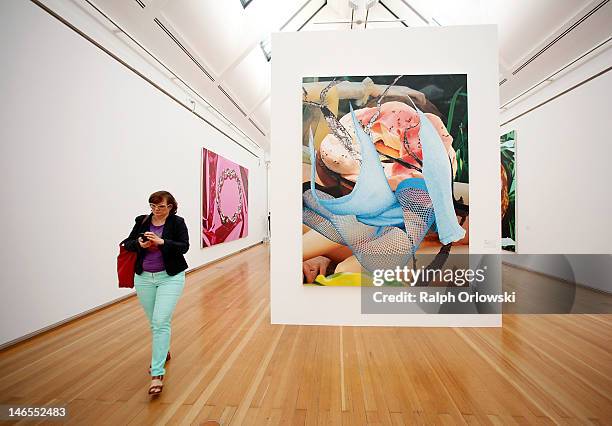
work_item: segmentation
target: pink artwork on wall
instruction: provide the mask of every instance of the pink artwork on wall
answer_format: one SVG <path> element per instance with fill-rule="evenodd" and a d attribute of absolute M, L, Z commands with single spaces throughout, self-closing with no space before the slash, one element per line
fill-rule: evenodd
<path fill-rule="evenodd" d="M 203 147 L 202 157 L 202 247 L 207 247 L 224 242 L 246 237 L 248 233 L 248 169 L 233 162 Z"/>

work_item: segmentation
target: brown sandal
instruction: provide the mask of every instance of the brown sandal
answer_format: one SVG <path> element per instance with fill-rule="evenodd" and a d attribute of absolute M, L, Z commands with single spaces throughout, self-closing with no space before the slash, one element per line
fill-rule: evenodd
<path fill-rule="evenodd" d="M 171 356 L 170 351 L 168 351 L 167 356 L 165 362 L 166 364 L 171 358 Z M 151 365 L 150 366 L 148 371 L 150 375 L 151 372 Z"/>
<path fill-rule="evenodd" d="M 152 376 L 152 380 L 151 385 L 148 392 L 149 395 L 160 395 L 163 389 L 163 383 L 162 381 L 164 377 L 163 375 L 161 376 Z"/>

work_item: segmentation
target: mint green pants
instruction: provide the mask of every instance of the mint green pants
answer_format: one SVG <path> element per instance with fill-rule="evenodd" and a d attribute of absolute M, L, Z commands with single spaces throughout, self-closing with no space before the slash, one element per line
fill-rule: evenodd
<path fill-rule="evenodd" d="M 185 279 L 185 271 L 170 277 L 165 271 L 153 273 L 144 271 L 141 275 L 135 274 L 134 285 L 139 300 L 149 321 L 152 335 L 151 376 L 165 375 L 164 365 L 170 344 L 171 332 L 171 321 L 173 312 L 184 287 Z"/>

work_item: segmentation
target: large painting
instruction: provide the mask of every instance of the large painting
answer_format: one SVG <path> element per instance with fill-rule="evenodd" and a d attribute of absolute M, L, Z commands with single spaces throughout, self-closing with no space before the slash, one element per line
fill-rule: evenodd
<path fill-rule="evenodd" d="M 302 259 L 303 283 L 326 286 L 356 286 L 369 285 L 363 278 L 377 269 L 392 269 L 397 266 L 414 265 L 416 253 L 436 254 L 442 252 L 467 253 L 469 242 L 469 189 L 467 76 L 463 74 L 439 74 L 435 75 L 387 75 L 324 77 L 303 78 L 302 90 L 303 104 L 302 148 L 303 254 Z"/>
<path fill-rule="evenodd" d="M 509 251 L 516 252 L 516 213 L 515 202 L 516 188 L 515 145 L 515 131 L 510 131 L 500 137 L 501 161 L 501 214 L 502 220 L 501 225 L 502 249 Z"/>
<path fill-rule="evenodd" d="M 202 152 L 202 224 L 201 235 L 202 247 L 207 247 L 228 241 L 236 240 L 248 236 L 248 169 L 233 162 L 203 147 Z"/>

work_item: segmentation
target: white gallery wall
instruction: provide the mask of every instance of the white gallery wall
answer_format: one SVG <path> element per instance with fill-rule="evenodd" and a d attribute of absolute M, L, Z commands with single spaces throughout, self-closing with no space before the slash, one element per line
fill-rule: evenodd
<path fill-rule="evenodd" d="M 498 252 L 500 243 L 499 174 L 499 146 L 490 142 L 499 138 L 498 67 L 496 26 L 458 26 L 454 27 L 332 32 L 282 33 L 273 34 L 272 41 L 273 52 L 271 105 L 272 109 L 272 170 L 270 184 L 272 223 L 271 270 L 271 317 L 272 323 L 346 325 L 486 326 L 501 326 L 501 315 L 428 315 L 424 314 L 386 315 L 360 314 L 361 289 L 354 287 L 318 287 L 302 285 L 302 243 L 301 236 L 302 202 L 301 158 L 302 154 L 302 78 L 316 76 L 444 74 L 468 74 L 470 186 L 470 252 L 483 254 Z"/>
<path fill-rule="evenodd" d="M 516 130 L 517 204 L 517 222 L 518 248 L 520 253 L 609 253 L 612 229 L 609 225 L 612 217 L 612 190 L 610 186 L 610 160 L 612 153 L 608 124 L 612 111 L 609 95 L 612 84 L 612 73 L 608 72 L 503 125 L 501 133 Z M 550 87 L 540 99 L 551 98 L 566 88 L 560 80 L 556 87 Z M 502 122 L 519 114 L 524 106 L 520 104 L 502 114 Z M 579 82 L 591 74 L 582 69 L 578 69 L 563 79 L 578 78 Z M 605 55 L 612 64 L 612 48 Z"/>
<path fill-rule="evenodd" d="M 513 105 L 501 113 L 502 133 L 516 130 L 516 217 L 517 251 L 521 254 L 604 254 L 596 257 L 566 256 L 575 276 L 568 275 L 561 258 L 549 258 L 506 255 L 504 262 L 567 279 L 601 290 L 612 292 L 612 260 L 610 245 L 612 238 L 612 208 L 611 169 L 612 149 L 609 126 L 612 108 L 609 98 L 612 81 L 612 72 L 608 71 L 612 64 L 612 48 L 608 49 L 554 80 L 528 99 Z"/>
<path fill-rule="evenodd" d="M 184 217 L 189 228 L 191 248 L 186 257 L 191 269 L 262 241 L 267 233 L 266 170 L 261 151 L 261 160 L 200 119 L 29 1 L 0 2 L 0 43 L 4 57 L 0 85 L 2 100 L 0 119 L 2 197 L 4 204 L 0 216 L 3 227 L 2 270 L 0 314 L 0 345 L 119 298 L 132 291 L 117 288 L 116 261 L 119 242 L 127 236 L 134 223 L 134 217 L 148 212 L 148 194 L 163 188 L 173 193 L 179 202 L 179 215 Z M 247 238 L 204 249 L 200 248 L 201 147 L 206 147 L 248 168 L 249 172 L 249 234 Z"/>

